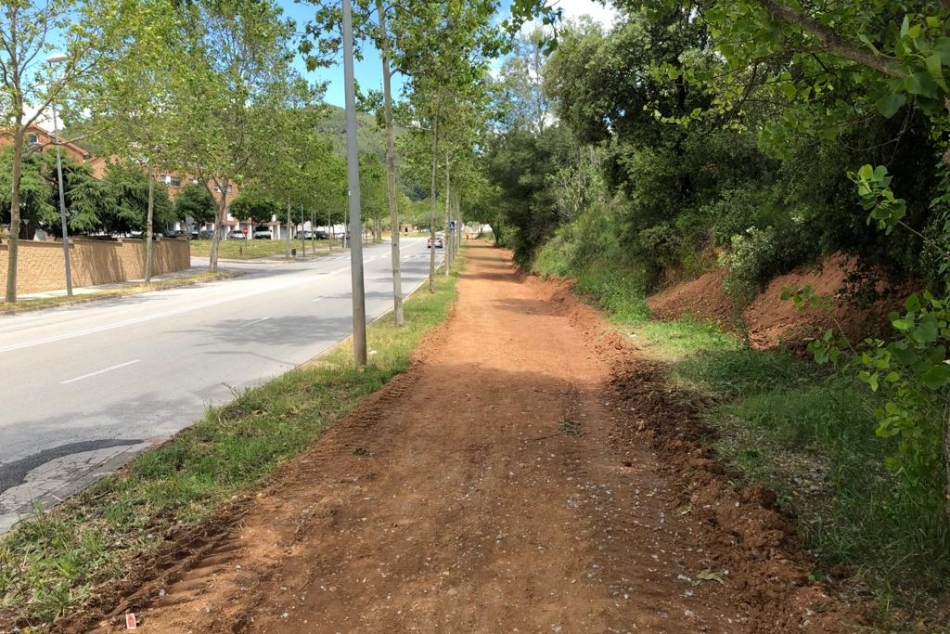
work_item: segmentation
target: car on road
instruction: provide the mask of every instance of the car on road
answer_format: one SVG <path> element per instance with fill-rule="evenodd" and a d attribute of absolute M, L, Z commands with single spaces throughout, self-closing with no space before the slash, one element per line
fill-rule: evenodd
<path fill-rule="evenodd" d="M 327 232 L 318 230 L 315 231 L 305 230 L 298 233 L 298 238 L 306 240 L 325 240 L 329 239 L 329 235 Z"/>
<path fill-rule="evenodd" d="M 435 236 L 435 248 L 444 248 L 444 242 L 442 236 Z M 432 248 L 432 238 L 430 237 L 427 243 L 427 248 Z"/>
<path fill-rule="evenodd" d="M 227 235 L 227 239 L 247 239 L 247 235 L 241 229 L 235 229 L 230 231 Z"/>
<path fill-rule="evenodd" d="M 267 226 L 259 226 L 254 229 L 253 235 L 253 239 L 272 239 L 273 235 L 272 230 Z"/>

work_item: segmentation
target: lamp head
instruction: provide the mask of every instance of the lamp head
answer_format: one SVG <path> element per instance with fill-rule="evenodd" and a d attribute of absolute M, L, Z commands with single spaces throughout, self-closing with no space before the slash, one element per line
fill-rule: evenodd
<path fill-rule="evenodd" d="M 50 64 L 55 64 L 67 61 L 70 57 L 66 54 L 62 53 L 54 53 L 47 57 L 46 61 Z"/>

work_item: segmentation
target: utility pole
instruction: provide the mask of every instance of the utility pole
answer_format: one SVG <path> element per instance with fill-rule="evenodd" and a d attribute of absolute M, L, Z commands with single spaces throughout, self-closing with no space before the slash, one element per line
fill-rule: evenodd
<path fill-rule="evenodd" d="M 350 255 L 351 265 L 353 319 L 353 340 L 354 360 L 357 367 L 365 367 L 367 360 L 365 297 L 362 252 L 361 209 L 357 139 L 355 92 L 354 51 L 351 0 L 343 0 L 343 28 L 347 158 L 349 197 L 349 220 L 351 248 Z"/>

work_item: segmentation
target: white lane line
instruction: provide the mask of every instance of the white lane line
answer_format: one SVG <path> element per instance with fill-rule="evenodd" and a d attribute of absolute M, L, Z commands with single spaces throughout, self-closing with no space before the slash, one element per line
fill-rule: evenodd
<path fill-rule="evenodd" d="M 249 323 L 247 326 L 252 326 L 254 325 L 262 322 L 269 319 L 269 317 L 264 317 Z"/>
<path fill-rule="evenodd" d="M 138 363 L 141 360 L 133 360 L 128 362 L 116 365 L 94 372 L 61 382 L 62 385 L 73 383 L 79 381 L 112 371 Z"/>
<path fill-rule="evenodd" d="M 322 301 L 322 300 L 327 299 L 323 296 L 319 296 L 312 300 L 314 303 Z"/>
<path fill-rule="evenodd" d="M 284 289 L 303 284 L 310 284 L 312 280 L 292 280 L 285 283 L 275 283 L 263 288 L 242 292 L 240 296 L 230 296 L 216 299 L 162 312 L 158 312 L 135 318 L 83 329 L 71 332 L 8 345 L 0 347 L 0 354 L 36 346 L 43 345 L 143 323 L 163 318 L 191 312 L 258 295 Z M 325 275 L 336 275 L 350 270 L 349 265 L 329 272 Z"/>

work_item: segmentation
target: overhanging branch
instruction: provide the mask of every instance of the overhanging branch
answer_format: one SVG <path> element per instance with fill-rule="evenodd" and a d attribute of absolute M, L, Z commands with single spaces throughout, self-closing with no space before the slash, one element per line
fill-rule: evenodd
<path fill-rule="evenodd" d="M 815 37 L 823 43 L 827 51 L 860 64 L 890 77 L 902 78 L 906 76 L 904 72 L 893 68 L 890 64 L 894 59 L 887 56 L 875 54 L 855 43 L 844 39 L 828 27 L 822 24 L 811 17 L 786 6 L 777 0 L 757 0 L 766 11 L 773 18 L 794 26 Z M 945 5 L 950 4 L 950 0 L 942 0 Z"/>

